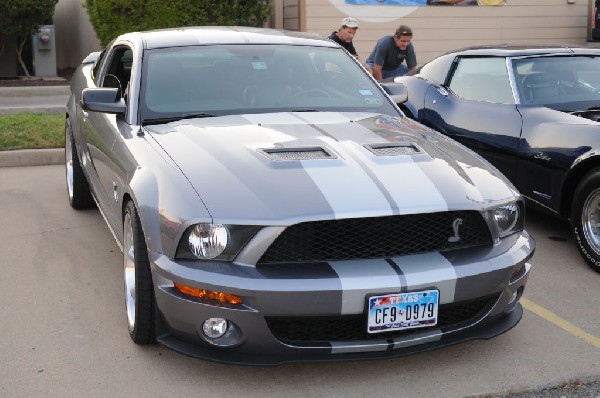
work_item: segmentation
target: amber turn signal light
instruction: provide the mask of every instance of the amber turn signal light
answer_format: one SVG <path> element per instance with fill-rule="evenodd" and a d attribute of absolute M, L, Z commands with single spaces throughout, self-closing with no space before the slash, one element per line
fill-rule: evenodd
<path fill-rule="evenodd" d="M 176 290 L 183 294 L 189 295 L 197 298 L 204 299 L 208 299 L 218 301 L 222 303 L 237 304 L 242 304 L 242 298 L 238 296 L 231 294 L 227 293 L 219 292 L 196 288 L 174 282 L 174 286 Z"/>

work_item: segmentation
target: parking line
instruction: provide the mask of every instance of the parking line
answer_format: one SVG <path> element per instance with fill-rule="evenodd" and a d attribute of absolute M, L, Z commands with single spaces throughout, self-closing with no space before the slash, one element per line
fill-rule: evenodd
<path fill-rule="evenodd" d="M 521 298 L 521 303 L 524 308 L 530 311 L 561 328 L 571 334 L 581 339 L 595 347 L 600 349 L 600 338 L 586 332 L 569 322 L 561 318 L 554 313 L 536 304 L 525 298 Z"/>

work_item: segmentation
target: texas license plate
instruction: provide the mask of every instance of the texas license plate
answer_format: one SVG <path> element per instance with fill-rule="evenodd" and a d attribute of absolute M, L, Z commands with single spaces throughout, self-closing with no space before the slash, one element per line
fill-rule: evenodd
<path fill-rule="evenodd" d="M 438 314 L 439 290 L 428 290 L 427 291 L 382 295 L 369 297 L 368 324 L 368 333 L 376 333 L 401 330 L 415 328 L 432 326 L 436 325 L 438 320 Z"/>

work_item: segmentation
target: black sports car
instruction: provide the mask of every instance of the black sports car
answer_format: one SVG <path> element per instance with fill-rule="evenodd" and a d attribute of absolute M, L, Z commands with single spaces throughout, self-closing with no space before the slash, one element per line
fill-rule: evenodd
<path fill-rule="evenodd" d="M 408 86 L 409 100 L 401 106 L 409 116 L 455 139 L 481 154 L 509 178 L 533 206 L 542 208 L 571 221 L 572 228 L 579 251 L 589 266 L 600 273 L 600 123 L 600 49 L 555 47 L 522 47 L 497 46 L 462 49 L 442 55 L 409 74 L 394 80 Z"/>

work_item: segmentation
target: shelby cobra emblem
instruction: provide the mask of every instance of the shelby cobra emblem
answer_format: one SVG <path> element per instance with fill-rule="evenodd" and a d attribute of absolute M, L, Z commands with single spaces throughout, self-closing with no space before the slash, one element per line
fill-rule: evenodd
<path fill-rule="evenodd" d="M 448 242 L 454 243 L 460 241 L 459 231 L 459 227 L 461 226 L 463 222 L 463 218 L 458 218 L 453 221 L 452 226 L 453 231 L 454 235 L 448 238 Z"/>

